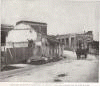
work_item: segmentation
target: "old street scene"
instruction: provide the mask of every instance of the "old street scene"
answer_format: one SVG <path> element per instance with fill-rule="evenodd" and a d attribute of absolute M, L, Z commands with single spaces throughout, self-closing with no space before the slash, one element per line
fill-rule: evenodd
<path fill-rule="evenodd" d="M 34 1 L 30 0 L 1 0 L 2 4 L 1 36 L 1 64 L 0 68 L 1 72 L 0 73 L 0 82 L 55 82 L 53 83 L 62 82 L 93 82 L 98 83 L 99 81 L 99 31 L 99 27 L 98 23 L 99 19 L 98 13 L 99 7 L 99 2 L 84 2 L 61 0 L 57 0 L 57 2 L 54 2 L 54 0 L 38 0 Z"/>

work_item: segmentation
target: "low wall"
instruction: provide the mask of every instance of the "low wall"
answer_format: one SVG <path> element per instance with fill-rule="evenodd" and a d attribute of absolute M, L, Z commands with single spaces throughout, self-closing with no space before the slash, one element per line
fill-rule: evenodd
<path fill-rule="evenodd" d="M 6 64 L 18 63 L 19 62 L 27 59 L 33 55 L 33 48 L 23 47 L 21 48 L 7 48 L 7 51 L 2 54 L 6 53 L 5 54 L 5 58 L 4 56 L 2 57 L 3 61 L 2 63 L 8 65 Z"/>

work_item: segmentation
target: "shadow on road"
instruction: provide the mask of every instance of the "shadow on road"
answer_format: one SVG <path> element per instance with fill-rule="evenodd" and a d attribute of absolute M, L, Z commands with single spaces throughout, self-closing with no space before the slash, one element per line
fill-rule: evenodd
<path fill-rule="evenodd" d="M 30 63 L 28 64 L 33 65 L 41 65 L 53 62 L 57 62 L 63 59 L 52 59 L 48 61 L 47 62 L 43 60 L 37 61 L 33 61 Z"/>
<path fill-rule="evenodd" d="M 1 72 L 6 71 L 17 69 L 22 68 L 24 67 L 20 67 L 10 66 L 5 66 L 5 68 L 4 66 L 2 70 L 1 68 Z"/>

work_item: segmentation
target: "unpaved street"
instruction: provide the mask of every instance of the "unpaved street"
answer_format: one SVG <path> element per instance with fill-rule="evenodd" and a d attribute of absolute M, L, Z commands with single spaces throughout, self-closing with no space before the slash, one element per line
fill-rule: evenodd
<path fill-rule="evenodd" d="M 98 82 L 98 75 L 99 71 L 98 73 L 99 67 L 99 59 L 98 61 L 99 56 L 92 55 L 88 55 L 88 57 L 85 61 L 85 59 L 77 60 L 76 57 L 75 53 L 74 53 L 70 51 L 65 51 L 64 53 L 67 57 L 67 58 L 57 62 L 53 62 L 41 65 L 42 66 L 37 66 L 32 69 L 25 71 L 18 73 L 20 74 L 14 75 L 12 76 L 7 78 L 1 79 L 0 80 L 0 81 L 9 82 Z M 35 65 L 30 65 L 33 66 Z"/>

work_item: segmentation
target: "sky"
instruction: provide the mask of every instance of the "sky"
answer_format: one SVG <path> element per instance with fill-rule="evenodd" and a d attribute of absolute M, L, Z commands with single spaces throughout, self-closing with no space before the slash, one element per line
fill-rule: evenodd
<path fill-rule="evenodd" d="M 17 21 L 24 20 L 34 21 L 39 22 L 43 22 L 47 23 L 47 33 L 50 34 L 54 35 L 59 34 L 76 33 L 81 33 L 85 31 L 93 30 L 94 40 L 99 40 L 99 30 L 100 24 L 98 22 L 100 21 L 99 14 L 100 10 L 99 8 L 99 4 L 98 2 L 88 1 L 90 2 L 84 1 L 77 1 L 59 0 L 1 0 L 1 5 L 2 3 L 1 10 L 2 13 L 1 18 L 1 23 L 6 24 L 10 24 L 15 25 Z"/>

